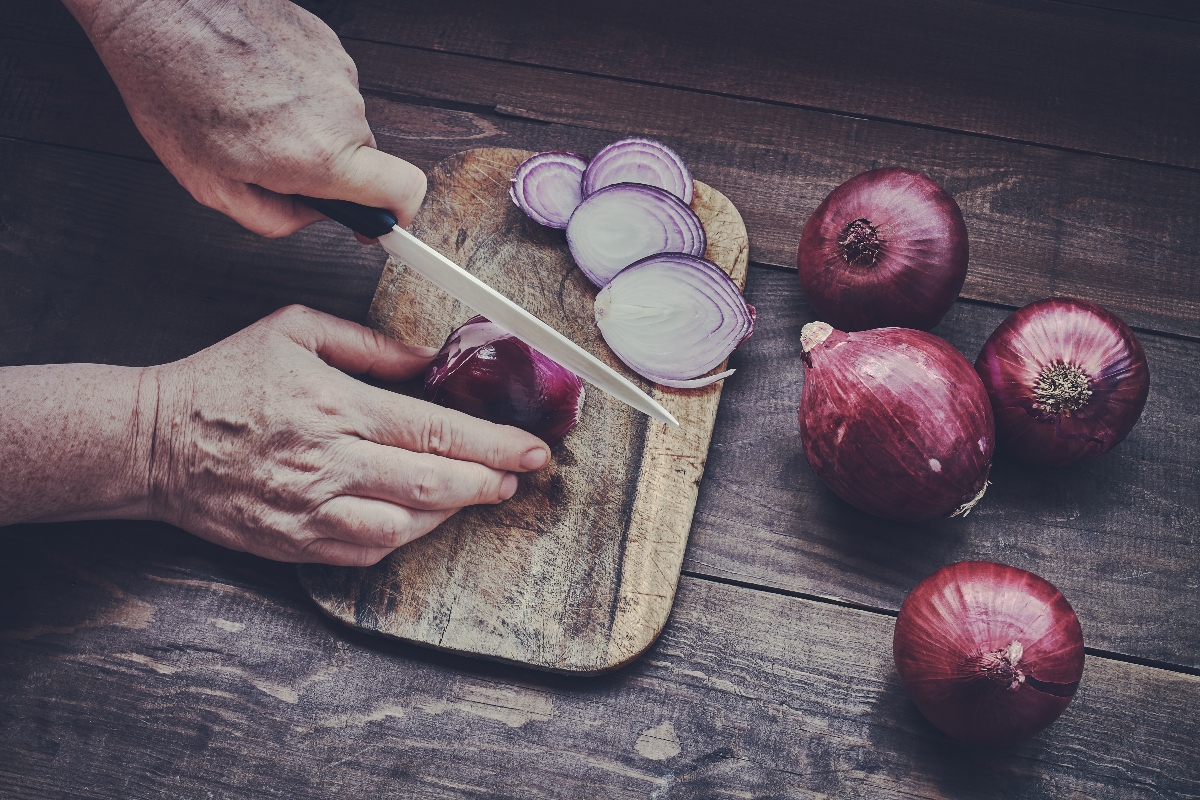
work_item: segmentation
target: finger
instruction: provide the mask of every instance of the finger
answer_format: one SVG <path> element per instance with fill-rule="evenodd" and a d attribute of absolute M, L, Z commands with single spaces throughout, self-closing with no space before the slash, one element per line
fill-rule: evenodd
<path fill-rule="evenodd" d="M 205 190 L 193 193 L 200 202 L 225 214 L 253 232 L 272 239 L 286 236 L 312 223 L 325 219 L 324 215 L 297 201 L 293 197 L 276 193 L 255 185 L 224 179 L 215 179 Z"/>
<path fill-rule="evenodd" d="M 355 393 L 357 434 L 371 442 L 478 464 L 508 472 L 525 472 L 541 468 L 549 461 L 549 448 L 541 439 L 518 428 L 496 424 L 450 409 L 374 387 L 359 384 Z"/>
<path fill-rule="evenodd" d="M 406 227 L 417 213 L 425 196 L 427 182 L 424 172 L 411 163 L 366 145 L 359 145 L 346 153 L 320 185 L 307 187 L 305 193 L 331 198 L 351 201 L 370 206 L 388 209 L 396 216 L 401 227 Z"/>
<path fill-rule="evenodd" d="M 392 552 L 396 548 L 364 547 L 333 538 L 324 538 L 311 541 L 304 549 L 297 560 L 303 563 L 318 563 L 336 566 L 359 567 L 366 567 L 374 565 Z"/>
<path fill-rule="evenodd" d="M 354 476 L 340 488 L 347 494 L 378 499 L 413 509 L 426 510 L 455 509 L 471 505 L 500 503 L 512 497 L 517 488 L 517 477 L 511 473 L 490 468 L 474 462 L 455 460 L 425 453 L 415 453 L 366 441 L 359 441 L 348 452 L 349 466 Z"/>
<path fill-rule="evenodd" d="M 437 349 L 402 343 L 370 328 L 321 312 L 301 306 L 289 306 L 272 316 L 286 335 L 315 354 L 332 367 L 352 375 L 367 374 L 385 381 L 401 381 L 410 379 L 424 372 L 433 356 L 437 354 Z"/>
<path fill-rule="evenodd" d="M 318 512 L 320 529 L 330 537 L 359 547 L 395 549 L 429 532 L 459 509 L 424 510 L 407 508 L 378 499 L 342 495 L 333 498 L 323 504 Z"/>

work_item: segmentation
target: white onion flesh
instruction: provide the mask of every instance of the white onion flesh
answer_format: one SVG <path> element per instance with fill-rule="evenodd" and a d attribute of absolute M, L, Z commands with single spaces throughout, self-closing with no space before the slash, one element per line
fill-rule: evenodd
<path fill-rule="evenodd" d="M 681 253 L 667 253 L 646 258 L 623 270 L 600 291 L 595 302 L 595 320 L 607 344 L 622 361 L 640 375 L 660 384 L 682 388 L 695 388 L 726 377 L 730 372 L 699 378 L 723 362 L 753 331 L 754 313 L 732 280 L 717 266 L 701 258 Z"/>
<path fill-rule="evenodd" d="M 542 225 L 558 229 L 566 228 L 571 215 L 582 200 L 582 177 L 588 162 L 579 155 L 563 151 L 547 151 L 530 157 L 518 167 L 510 184 L 510 196 L 514 203 L 532 219 Z"/>
<path fill-rule="evenodd" d="M 617 184 L 588 195 L 571 216 L 566 232 L 571 254 L 583 273 L 598 287 L 602 287 L 624 268 L 646 257 L 663 253 L 682 253 L 692 256 L 702 256 L 707 245 L 704 229 L 697 215 L 678 198 L 658 188 L 637 184 Z"/>
<path fill-rule="evenodd" d="M 674 195 L 687 205 L 691 203 L 694 191 L 694 183 L 690 172 L 678 154 L 664 144 L 652 139 L 632 137 L 612 142 L 594 156 L 583 176 L 583 195 L 587 196 L 605 187 L 622 183 L 637 183 L 660 188 Z"/>

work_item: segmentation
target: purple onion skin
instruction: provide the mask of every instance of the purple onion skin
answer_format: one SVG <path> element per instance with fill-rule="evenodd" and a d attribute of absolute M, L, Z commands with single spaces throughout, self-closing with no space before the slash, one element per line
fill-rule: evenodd
<path fill-rule="evenodd" d="M 452 333 L 427 369 L 424 390 L 426 400 L 499 424 L 515 426 L 535 435 L 552 447 L 560 442 L 578 421 L 584 398 L 583 383 L 574 373 L 539 353 L 520 340 L 504 332 L 483 317 L 476 316 Z"/>
<path fill-rule="evenodd" d="M 904 688 L 927 720 L 951 737 L 974 745 L 1003 746 L 1027 739 L 1049 726 L 1071 702 L 1083 674 L 1085 650 L 1078 618 L 1064 596 L 1050 582 L 1024 570 L 989 562 L 960 562 L 942 568 L 918 584 L 901 605 L 894 632 L 893 655 Z"/>
<path fill-rule="evenodd" d="M 806 457 L 814 472 L 839 497 L 863 511 L 886 519 L 914 521 L 966 514 L 985 492 L 994 448 L 994 422 L 986 391 L 970 363 L 952 346 L 936 336 L 911 329 L 889 328 L 850 333 L 833 330 L 822 340 L 820 334 L 830 326 L 812 322 L 804 327 L 805 379 L 799 409 L 800 430 Z"/>
<path fill-rule="evenodd" d="M 863 173 L 841 184 L 823 201 L 805 224 L 798 251 L 799 277 L 806 297 L 819 318 L 846 332 L 893 326 L 927 330 L 935 326 L 952 306 L 964 284 L 969 260 L 968 236 L 962 213 L 954 199 L 940 186 L 921 173 L 899 168 L 882 168 Z"/>
<path fill-rule="evenodd" d="M 1026 462 L 1047 466 L 1064 466 L 1078 463 L 1108 451 L 1127 436 L 1140 417 L 1149 393 L 1149 371 L 1142 346 L 1130 328 L 1117 316 L 1095 304 L 1071 298 L 1047 298 L 1028 305 L 1010 315 L 987 340 L 975 364 L 989 395 L 996 418 L 998 446 L 1002 451 Z M 1076 379 L 1078 383 L 1064 386 L 1051 380 L 1057 370 L 1068 381 Z"/>

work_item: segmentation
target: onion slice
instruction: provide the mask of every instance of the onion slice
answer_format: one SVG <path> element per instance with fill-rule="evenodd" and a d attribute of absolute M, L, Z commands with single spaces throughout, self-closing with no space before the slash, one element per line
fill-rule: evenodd
<path fill-rule="evenodd" d="M 620 272 L 599 293 L 595 301 L 595 320 L 607 344 L 625 364 L 642 376 L 663 385 L 679 388 L 697 388 L 727 377 L 731 370 L 702 378 L 698 377 L 722 363 L 752 332 L 755 315 L 734 282 L 717 265 L 695 256 L 679 253 L 664 253 L 640 260 Z"/>
<path fill-rule="evenodd" d="M 621 183 L 637 183 L 660 188 L 674 195 L 686 204 L 691 204 L 694 192 L 694 183 L 690 172 L 678 154 L 663 143 L 648 138 L 630 137 L 611 143 L 595 155 L 583 175 L 583 195 L 587 196 L 605 187 Z"/>
<path fill-rule="evenodd" d="M 698 257 L 706 251 L 707 242 L 702 223 L 694 212 L 678 198 L 661 189 L 640 184 L 626 183 L 605 188 L 587 196 L 572 215 L 566 230 L 567 241 L 574 260 L 588 279 L 598 287 L 603 287 L 621 270 L 641 259 L 662 253 L 681 253 Z"/>
<path fill-rule="evenodd" d="M 587 166 L 587 160 L 576 154 L 564 151 L 548 151 L 534 155 L 521 164 L 516 171 L 510 185 L 510 197 L 517 206 L 532 219 L 542 225 L 558 229 L 565 229 L 571 215 L 582 199 L 581 178 Z"/>

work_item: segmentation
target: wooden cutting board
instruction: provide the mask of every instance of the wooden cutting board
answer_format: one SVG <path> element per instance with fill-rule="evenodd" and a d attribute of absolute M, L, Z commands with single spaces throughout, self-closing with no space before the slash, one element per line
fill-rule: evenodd
<path fill-rule="evenodd" d="M 592 306 L 596 291 L 571 261 L 563 232 L 539 227 L 515 207 L 508 195 L 509 179 L 530 151 L 486 147 L 451 156 L 431 171 L 426 202 L 411 229 L 417 236 L 576 341 L 652 393 L 681 423 L 677 430 L 655 422 L 588 385 L 581 422 L 554 451 L 550 465 L 534 475 L 522 476 L 518 494 L 502 505 L 465 508 L 428 535 L 401 548 L 375 566 L 363 569 L 304 565 L 299 572 L 305 588 L 326 613 L 353 627 L 450 651 L 571 673 L 596 673 L 624 665 L 644 651 L 663 629 L 674 597 L 718 405 L 721 383 L 693 391 L 658 388 L 632 374 L 607 348 L 594 324 Z M 369 325 L 400 340 L 437 347 L 473 312 L 394 261 L 388 262 L 369 313 Z M 737 210 L 721 193 L 697 181 L 693 205 L 708 234 L 707 256 L 744 288 L 748 259 L 747 233 Z"/>

